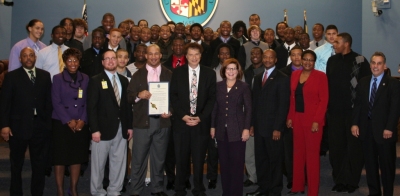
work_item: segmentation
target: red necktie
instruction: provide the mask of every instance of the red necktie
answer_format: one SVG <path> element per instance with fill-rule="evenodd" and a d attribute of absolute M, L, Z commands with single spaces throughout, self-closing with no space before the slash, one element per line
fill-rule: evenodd
<path fill-rule="evenodd" d="M 268 77 L 267 73 L 268 74 L 267 70 L 266 72 L 265 70 L 262 82 L 262 86 L 264 86 L 264 84 L 265 84 Z"/>

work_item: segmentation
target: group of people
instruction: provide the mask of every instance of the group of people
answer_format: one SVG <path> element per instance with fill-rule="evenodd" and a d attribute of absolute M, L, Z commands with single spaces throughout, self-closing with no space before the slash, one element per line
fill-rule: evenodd
<path fill-rule="evenodd" d="M 246 196 L 282 195 L 284 174 L 289 195 L 299 194 L 318 195 L 320 179 L 320 155 L 325 155 L 328 150 L 334 184 L 332 192 L 353 193 L 358 187 L 362 169 L 365 165 L 370 195 L 393 195 L 400 94 L 399 82 L 386 73 L 386 56 L 380 52 L 375 52 L 368 63 L 367 59 L 351 50 L 352 38 L 348 33 L 340 33 L 335 25 L 314 24 L 312 31 L 313 41 L 300 25 L 292 28 L 282 21 L 278 23 L 275 30 L 271 28 L 261 30 L 261 18 L 256 14 L 249 16 L 249 29 L 242 20 L 232 24 L 224 19 L 216 32 L 197 23 L 187 27 L 182 23 L 170 23 L 148 27 L 147 20 L 140 20 L 137 25 L 130 19 L 124 20 L 115 28 L 115 18 L 110 12 L 103 15 L 101 26 L 87 34 L 87 24 L 80 19 L 63 18 L 51 31 L 51 42 L 49 46 L 40 41 L 44 31 L 44 24 L 38 19 L 31 20 L 26 27 L 28 37 L 15 44 L 10 53 L 9 73 L 5 77 L 0 95 L 1 135 L 10 145 L 11 177 L 10 195 L 22 195 L 21 173 L 25 152 L 28 147 L 32 166 L 31 195 L 43 195 L 46 170 L 53 165 L 58 195 L 64 195 L 64 177 L 66 170 L 70 176 L 69 195 L 78 195 L 77 184 L 90 159 L 90 190 L 92 195 L 120 195 L 123 191 L 135 196 L 141 194 L 145 185 L 146 177 L 150 177 L 152 195 L 165 196 L 164 189 L 175 190 L 177 196 L 186 195 L 191 188 L 190 177 L 193 172 L 193 195 L 204 196 L 206 189 L 203 183 L 203 165 L 207 162 L 208 189 L 216 189 L 219 163 L 223 196 L 243 195 L 243 187 L 258 185 L 258 189 Z M 169 110 L 159 115 L 149 115 L 149 99 L 153 96 L 148 82 L 169 82 Z M 164 188 L 164 171 L 168 180 Z M 247 178 L 243 183 L 245 167 Z M 145 176 L 149 168 L 151 176 Z"/>

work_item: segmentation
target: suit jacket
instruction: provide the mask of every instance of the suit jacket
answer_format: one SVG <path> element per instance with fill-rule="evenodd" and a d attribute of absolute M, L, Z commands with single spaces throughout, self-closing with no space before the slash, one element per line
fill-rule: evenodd
<path fill-rule="evenodd" d="M 238 58 L 240 47 L 240 42 L 238 40 L 231 36 L 227 43 L 227 44 L 231 45 L 234 50 L 234 58 Z M 224 43 L 221 39 L 220 37 L 219 37 L 210 42 L 210 46 L 211 54 L 212 56 L 216 56 L 215 53 L 217 51 L 215 51 L 219 44 Z"/>
<path fill-rule="evenodd" d="M 173 55 L 174 54 L 170 55 L 166 61 L 161 64 L 168 69 L 169 69 L 172 73 L 174 69 L 172 64 L 173 60 Z M 187 62 L 186 56 L 185 58 L 185 62 Z"/>
<path fill-rule="evenodd" d="M 276 65 L 279 70 L 286 66 L 287 66 L 288 59 L 289 55 L 287 48 L 285 48 L 284 44 L 281 45 L 276 47 L 275 50 L 277 54 L 277 61 Z"/>
<path fill-rule="evenodd" d="M 127 49 L 129 56 L 129 63 L 127 64 L 130 64 L 134 62 L 135 62 L 134 51 L 136 48 L 136 47 L 139 43 L 140 42 L 136 43 L 136 45 L 133 49 L 132 51 L 132 45 L 130 41 L 131 40 L 128 40 L 127 45 Z"/>
<path fill-rule="evenodd" d="M 400 95 L 399 88 L 400 90 L 399 81 L 385 74 L 382 79 L 378 87 L 375 97 L 371 113 L 371 128 L 373 136 L 376 142 L 382 144 L 392 142 L 396 142 L 398 137 L 397 134 L 397 126 L 399 118 Z M 370 82 L 372 77 L 371 75 L 363 78 L 358 83 L 356 91 L 357 92 L 357 96 L 353 113 L 352 125 L 359 125 L 359 139 L 363 141 L 367 134 L 372 134 L 367 132 L 369 104 L 370 88 Z M 392 138 L 387 139 L 383 138 L 383 130 L 389 130 L 393 132 Z"/>
<path fill-rule="evenodd" d="M 5 75 L 5 77 L 2 88 L 0 100 L 0 122 L 1 128 L 10 127 L 14 137 L 25 139 L 30 139 L 33 135 L 45 137 L 51 129 L 51 114 L 52 110 L 51 95 L 51 78 L 49 73 L 41 69 L 35 68 L 36 76 L 35 84 L 33 84 L 23 67 L 17 69 L 12 71 Z M 34 107 L 36 110 L 36 117 L 34 117 Z M 33 124 L 35 120 L 37 124 Z M 35 129 L 40 127 L 40 130 Z"/>
<path fill-rule="evenodd" d="M 264 86 L 262 86 L 262 79 L 264 72 L 261 73 L 255 76 L 253 86 L 253 105 L 252 126 L 254 126 L 255 134 L 258 134 L 264 137 L 272 137 L 272 132 L 275 130 L 283 132 L 287 115 L 288 113 L 290 92 L 289 77 L 280 71 L 275 66 L 275 68 L 270 75 L 267 80 Z"/>
<path fill-rule="evenodd" d="M 89 78 L 102 72 L 103 72 L 104 69 L 102 65 L 102 54 L 106 51 L 102 49 L 101 48 L 98 55 L 95 50 L 92 47 L 88 49 L 83 53 L 82 58 L 80 64 L 80 72 L 81 70 L 83 74 L 84 73 L 89 76 Z"/>
<path fill-rule="evenodd" d="M 90 129 L 92 133 L 99 131 L 101 134 L 101 140 L 111 140 L 116 136 L 120 122 L 122 127 L 122 132 L 123 138 L 127 139 L 127 130 L 132 128 L 132 105 L 128 103 L 127 87 L 129 83 L 127 78 L 117 73 L 121 84 L 122 90 L 121 96 L 120 105 L 119 107 L 114 93 L 112 84 L 104 70 L 103 72 L 91 78 L 88 85 L 88 91 L 87 112 Z M 102 81 L 107 81 L 107 88 L 103 89 L 102 85 Z"/>
<path fill-rule="evenodd" d="M 237 80 L 234 85 L 228 93 L 227 89 L 226 79 L 217 83 L 217 87 L 216 100 L 212 114 L 211 127 L 216 128 L 216 135 L 215 135 L 218 140 L 224 141 L 226 128 L 229 142 L 237 141 L 241 141 L 242 131 L 245 129 L 250 129 L 251 119 L 251 112 L 252 108 L 251 101 L 251 92 L 249 86 L 244 82 L 240 80 Z"/>
<path fill-rule="evenodd" d="M 53 108 L 52 118 L 59 120 L 64 124 L 65 124 L 72 119 L 79 119 L 85 121 L 87 124 L 87 104 L 86 106 L 87 98 L 87 90 L 89 79 L 87 75 L 77 71 L 77 77 L 75 83 L 73 82 L 71 77 L 66 68 L 62 73 L 58 74 L 53 77 L 52 94 L 52 98 Z M 78 98 L 79 89 L 82 89 L 82 97 Z"/>
<path fill-rule="evenodd" d="M 189 97 L 190 93 L 189 80 L 189 69 L 187 63 L 186 65 L 179 67 L 175 69 L 172 75 L 170 89 L 170 96 L 172 107 L 174 111 L 173 117 L 173 122 L 174 132 L 180 132 L 187 131 L 187 124 L 181 119 L 186 115 L 190 115 L 190 102 Z M 201 131 L 200 132 L 201 135 L 208 135 L 210 130 L 211 122 L 211 115 L 214 105 L 215 101 L 216 83 L 216 78 L 215 73 L 212 69 L 205 66 L 200 65 L 200 72 L 198 84 L 198 92 L 196 112 L 194 116 L 198 116 L 200 118 L 201 122 L 195 127 L 199 127 Z"/>
<path fill-rule="evenodd" d="M 149 120 L 148 111 L 149 101 L 146 99 L 140 100 L 137 102 L 135 102 L 138 93 L 144 90 L 148 90 L 148 79 L 147 81 L 148 72 L 145 66 L 141 67 L 132 77 L 128 87 L 128 102 L 133 105 L 133 127 L 143 129 L 149 129 Z M 171 80 L 172 72 L 165 67 L 161 66 L 160 82 L 170 82 Z M 168 128 L 171 124 L 170 119 L 160 118 L 160 128 Z"/>
<path fill-rule="evenodd" d="M 304 126 L 309 126 L 311 130 L 312 122 L 317 122 L 319 126 L 324 126 L 325 122 L 325 114 L 327 110 L 327 106 L 329 97 L 328 92 L 328 84 L 326 75 L 322 72 L 317 70 L 313 70 L 310 74 L 308 78 L 303 87 L 304 109 L 304 113 L 305 119 L 302 119 L 302 122 L 295 122 L 295 92 L 299 82 L 302 71 L 298 70 L 292 73 L 290 87 L 291 92 L 290 97 L 290 106 L 289 110 L 288 119 L 292 119 L 293 123 L 300 123 Z"/>

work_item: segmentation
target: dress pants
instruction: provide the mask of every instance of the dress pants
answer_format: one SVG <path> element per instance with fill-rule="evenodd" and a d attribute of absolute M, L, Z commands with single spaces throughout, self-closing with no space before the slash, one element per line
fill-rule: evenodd
<path fill-rule="evenodd" d="M 295 119 L 293 123 L 294 127 L 293 130 L 293 143 L 294 141 L 293 150 L 293 183 L 292 192 L 299 192 L 304 191 L 305 187 L 305 178 L 307 175 L 307 184 L 308 188 L 307 193 L 308 196 L 318 196 L 320 179 L 320 158 L 319 154 L 320 150 L 320 145 L 323 133 L 322 126 L 319 126 L 317 132 L 311 132 L 312 125 L 306 125 L 302 124 L 302 123 L 306 117 L 303 113 L 295 113 Z"/>
<path fill-rule="evenodd" d="M 184 130 L 174 131 L 173 135 L 174 139 L 175 150 L 176 164 L 176 168 L 175 191 L 177 196 L 182 196 L 187 194 L 186 191 L 185 181 L 187 180 L 187 167 L 190 163 L 190 155 L 192 155 L 193 171 L 193 180 L 194 188 L 192 191 L 193 195 L 197 195 L 205 192 L 205 188 L 203 182 L 203 169 L 206 152 L 210 134 L 201 134 L 202 130 L 200 129 L 199 125 L 192 127 L 187 125 Z"/>
<path fill-rule="evenodd" d="M 218 174 L 218 149 L 217 149 L 215 140 L 210 137 L 209 140 L 207 152 L 207 179 L 210 180 L 217 180 Z"/>
<path fill-rule="evenodd" d="M 266 194 L 270 196 L 281 195 L 283 187 L 283 183 L 282 181 L 283 177 L 282 168 L 284 156 L 283 151 L 283 142 L 282 138 L 279 140 L 272 140 L 272 132 L 270 136 L 266 137 L 259 135 L 258 131 L 255 131 L 255 137 L 254 135 L 255 143 L 255 154 L 256 168 L 259 190 L 261 193 Z"/>
<path fill-rule="evenodd" d="M 90 186 L 91 194 L 95 196 L 113 196 L 120 195 L 123 185 L 125 172 L 126 168 L 126 160 L 127 140 L 122 137 L 122 129 L 120 123 L 116 136 L 111 140 L 101 140 L 97 143 L 98 142 L 91 141 L 92 146 L 91 155 L 91 179 Z M 103 189 L 103 184 L 102 184 L 107 157 L 109 157 L 109 186 L 107 187 L 107 191 Z"/>
<path fill-rule="evenodd" d="M 221 180 L 223 192 L 222 196 L 243 196 L 243 180 L 244 172 L 243 174 L 244 166 L 244 162 L 246 143 L 240 140 L 239 141 L 229 142 L 228 137 L 226 131 L 225 133 L 224 141 L 218 140 L 218 148 L 219 158 L 221 166 L 220 168 L 221 172 Z"/>
<path fill-rule="evenodd" d="M 367 182 L 369 190 L 369 195 L 381 195 L 381 185 L 379 177 L 379 170 L 380 170 L 384 196 L 392 196 L 394 191 L 394 184 L 396 165 L 396 143 L 394 142 L 380 144 L 376 142 L 373 136 L 372 130 L 370 130 L 371 126 L 371 121 L 369 121 L 368 128 L 365 139 L 363 142 L 363 144 Z"/>
<path fill-rule="evenodd" d="M 48 140 L 49 137 L 43 136 L 37 136 L 34 134 L 30 139 L 26 139 L 18 138 L 14 136 L 10 136 L 9 144 L 10 152 L 11 180 L 10 191 L 10 195 L 15 196 L 23 196 L 22 179 L 22 169 L 24 162 L 26 149 L 29 147 L 30 158 L 32 171 L 31 184 L 31 196 L 38 196 L 43 195 L 43 192 L 45 184 L 45 169 L 47 161 L 45 154 L 46 154 L 46 146 L 49 141 Z"/>
<path fill-rule="evenodd" d="M 250 136 L 248 141 L 246 142 L 245 159 L 245 165 L 248 176 L 248 179 L 254 183 L 257 183 L 256 165 L 255 160 L 255 156 L 254 141 L 254 137 L 252 136 Z"/>
<path fill-rule="evenodd" d="M 285 175 L 287 179 L 287 183 L 292 183 L 293 179 L 293 130 L 294 129 L 285 127 L 285 133 L 283 134 L 284 152 L 283 170 L 283 174 Z"/>
<path fill-rule="evenodd" d="M 130 195 L 140 195 L 143 189 L 145 181 L 149 157 L 150 155 L 150 164 L 151 192 L 155 193 L 164 191 L 164 166 L 168 143 L 168 136 L 169 128 L 160 128 L 160 119 L 149 117 L 149 129 L 144 129 L 134 128 L 133 137 L 132 155 L 131 168 L 131 186 Z"/>
<path fill-rule="evenodd" d="M 335 185 L 336 184 L 350 185 L 354 188 L 358 188 L 358 184 L 360 180 L 362 169 L 364 165 L 364 160 L 362 148 L 362 144 L 360 140 L 352 135 L 351 130 L 351 116 L 352 110 L 339 114 L 328 114 L 329 142 L 330 146 L 329 153 L 329 157 L 332 168 L 332 174 Z"/>

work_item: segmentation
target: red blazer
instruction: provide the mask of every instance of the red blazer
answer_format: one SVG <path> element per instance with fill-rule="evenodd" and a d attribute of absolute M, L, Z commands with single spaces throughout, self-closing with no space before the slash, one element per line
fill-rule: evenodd
<path fill-rule="evenodd" d="M 327 110 L 328 98 L 328 84 L 326 75 L 322 72 L 317 70 L 313 70 L 310 75 L 303 87 L 304 105 L 304 113 L 306 118 L 301 121 L 302 125 L 311 126 L 313 122 L 317 122 L 319 126 L 323 126 L 325 123 L 325 114 Z M 291 78 L 291 83 L 290 88 L 291 92 L 290 99 L 290 106 L 289 110 L 288 119 L 292 120 L 293 124 L 299 122 L 295 122 L 295 91 L 297 87 L 300 77 L 302 70 L 299 70 L 292 73 Z"/>

